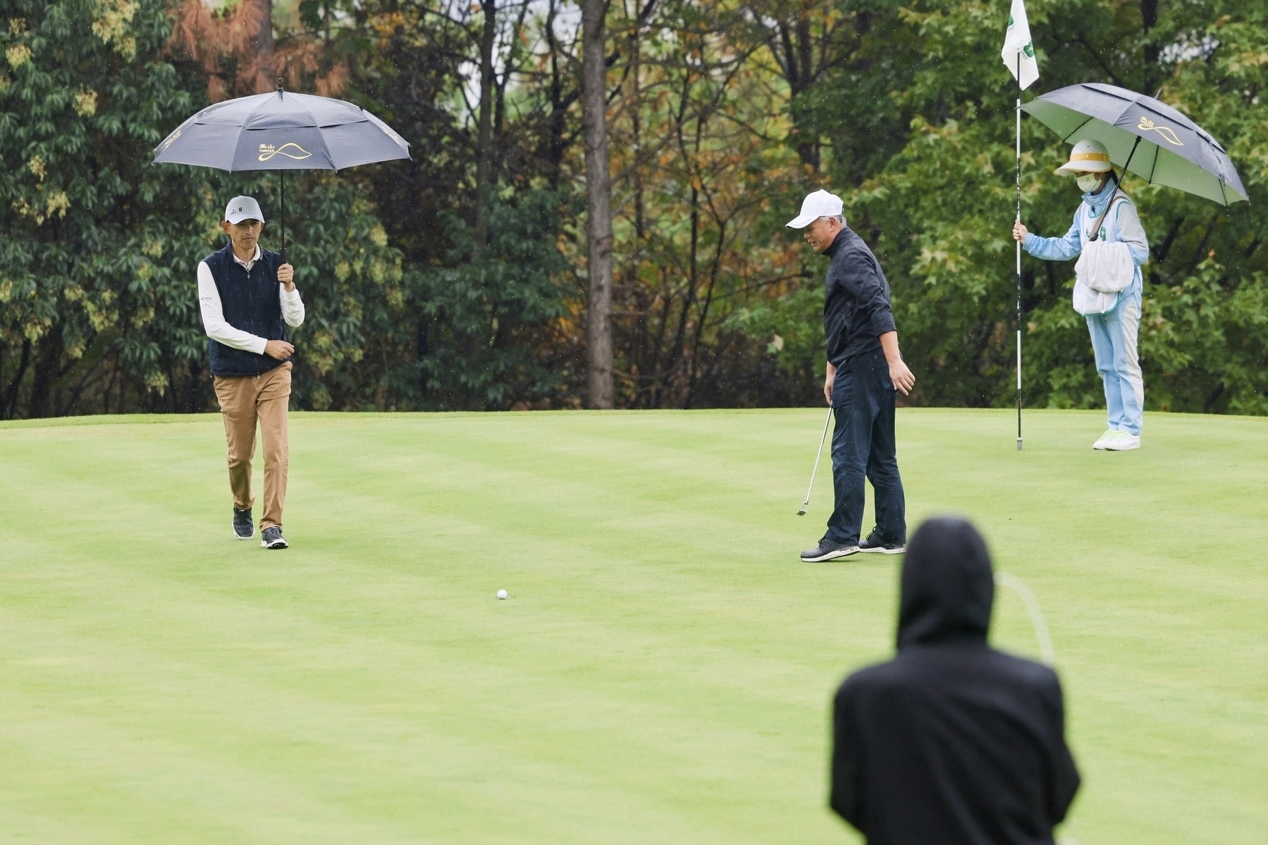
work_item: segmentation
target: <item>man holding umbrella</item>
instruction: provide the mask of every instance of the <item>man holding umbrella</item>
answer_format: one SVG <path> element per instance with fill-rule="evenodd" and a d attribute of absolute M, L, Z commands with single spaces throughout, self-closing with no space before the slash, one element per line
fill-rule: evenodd
<path fill-rule="evenodd" d="M 280 170 L 281 254 L 261 250 L 257 242 L 265 221 L 255 199 L 239 196 L 229 203 L 222 225 L 231 243 L 199 264 L 199 296 L 211 350 L 212 370 L 226 425 L 231 486 L 234 497 L 234 532 L 242 540 L 253 536 L 250 468 L 257 420 L 263 433 L 265 457 L 265 509 L 260 523 L 264 548 L 287 548 L 281 527 L 288 462 L 286 421 L 293 349 L 282 324 L 298 327 L 304 319 L 304 306 L 293 284 L 293 269 L 286 263 L 285 178 L 286 170 L 339 170 L 375 162 L 409 159 L 409 144 L 381 120 L 355 104 L 331 98 L 287 92 L 280 85 L 275 92 L 232 99 L 203 108 L 170 133 L 154 151 L 155 163 L 211 167 L 230 172 L 249 170 Z"/>
<path fill-rule="evenodd" d="M 1076 271 L 1075 308 L 1086 316 L 1092 342 L 1096 367 L 1102 377 L 1107 406 L 1108 430 L 1092 445 L 1095 450 L 1121 451 L 1137 449 L 1141 444 L 1144 391 L 1137 345 L 1144 283 L 1140 267 L 1149 258 L 1149 244 L 1133 203 L 1121 189 L 1106 146 L 1096 140 L 1081 140 L 1073 146 L 1068 162 L 1054 173 L 1073 177 L 1083 196 L 1070 229 L 1062 238 L 1043 238 L 1032 233 L 1018 220 L 1012 233 L 1028 253 L 1045 260 L 1068 260 L 1080 256 Z M 1091 252 L 1093 243 L 1105 251 Z"/>
<path fill-rule="evenodd" d="M 228 203 L 221 226 L 230 239 L 224 248 L 203 259 L 198 265 L 197 280 L 202 321 L 209 340 L 210 367 L 226 430 L 230 484 L 233 497 L 233 528 L 236 538 L 246 540 L 254 536 L 252 470 L 257 423 L 262 435 L 264 454 L 264 509 L 260 523 L 263 547 L 270 550 L 288 548 L 282 533 L 282 515 L 287 488 L 288 452 L 287 420 L 294 346 L 287 340 L 285 326 L 298 327 L 304 321 L 305 307 L 294 285 L 294 269 L 277 253 L 264 250 L 257 244 L 265 222 L 258 203 L 252 197 L 238 196 Z"/>

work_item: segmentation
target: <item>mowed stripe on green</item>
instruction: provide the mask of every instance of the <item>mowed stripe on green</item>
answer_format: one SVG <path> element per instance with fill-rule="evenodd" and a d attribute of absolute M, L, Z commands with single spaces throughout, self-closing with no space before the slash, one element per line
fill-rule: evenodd
<path fill-rule="evenodd" d="M 231 538 L 221 428 L 217 417 L 124 418 L 0 424 L 0 472 L 10 493 L 0 525 L 0 817 L 17 842 L 840 842 L 852 837 L 825 809 L 828 703 L 843 673 L 892 652 L 897 557 L 804 566 L 795 554 L 818 539 L 832 494 L 826 454 L 807 517 L 796 518 L 822 427 L 822 411 L 396 415 L 293 415 L 291 485 L 285 528 L 294 548 L 270 553 Z M 1015 416 L 999 411 L 919 410 L 900 412 L 900 456 L 912 520 L 947 511 L 969 514 L 987 534 L 999 568 L 1021 576 L 1042 602 L 1067 690 L 1071 738 L 1086 781 L 1066 834 L 1085 842 L 1257 842 L 1268 821 L 1268 644 L 1263 573 L 1265 420 L 1150 414 L 1141 452 L 1093 453 L 1101 415 L 1081 412 L 1026 412 L 1026 450 L 1015 450 Z M 1000 592 L 995 642 L 1018 652 L 1038 652 L 1021 602 Z"/>

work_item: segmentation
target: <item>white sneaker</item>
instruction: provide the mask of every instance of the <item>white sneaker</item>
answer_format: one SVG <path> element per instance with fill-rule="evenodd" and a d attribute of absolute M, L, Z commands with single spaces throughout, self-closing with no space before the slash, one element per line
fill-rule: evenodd
<path fill-rule="evenodd" d="M 1095 450 L 1105 450 L 1108 448 L 1108 444 L 1119 432 L 1113 429 L 1109 429 L 1096 441 L 1095 441 L 1092 447 Z"/>
<path fill-rule="evenodd" d="M 1109 440 L 1103 448 L 1110 451 L 1125 451 L 1139 449 L 1141 445 L 1141 438 L 1124 431 L 1114 431 L 1114 437 Z"/>

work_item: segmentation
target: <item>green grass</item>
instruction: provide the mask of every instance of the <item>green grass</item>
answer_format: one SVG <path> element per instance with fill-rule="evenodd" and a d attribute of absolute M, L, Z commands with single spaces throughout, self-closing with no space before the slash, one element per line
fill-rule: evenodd
<path fill-rule="evenodd" d="M 821 429 L 822 411 L 434 415 L 294 415 L 285 553 L 231 540 L 222 430 L 218 417 L 81 419 L 0 425 L 0 842 L 9 843 L 727 843 L 827 843 L 856 841 L 825 807 L 829 698 L 845 673 L 892 653 L 898 557 L 803 565 L 796 553 L 819 538 L 831 496 L 826 457 L 807 517 L 797 518 Z M 898 433 L 911 522 L 946 511 L 970 515 L 989 539 L 997 568 L 1022 577 L 1043 605 L 1066 690 L 1070 737 L 1085 783 L 1062 835 L 1085 844 L 1261 845 L 1268 830 L 1268 606 L 1265 503 L 1268 419 L 1149 415 L 1141 452 L 1093 453 L 1104 416 L 1090 412 L 1026 412 L 1026 450 L 1015 451 L 1015 414 L 1004 411 L 902 410 Z M 1000 647 L 1035 656 L 1036 638 L 1018 598 L 999 594 L 993 639 Z"/>

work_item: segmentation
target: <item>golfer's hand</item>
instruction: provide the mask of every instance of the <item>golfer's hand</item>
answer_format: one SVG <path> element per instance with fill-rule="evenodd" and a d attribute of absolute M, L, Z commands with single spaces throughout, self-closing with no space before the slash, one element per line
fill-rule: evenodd
<path fill-rule="evenodd" d="M 832 402 L 833 388 L 837 368 L 828 362 L 824 386 L 824 394 L 826 401 L 830 406 Z"/>
<path fill-rule="evenodd" d="M 889 362 L 889 371 L 894 387 L 905 395 L 914 387 L 915 379 L 914 375 L 906 365 L 903 360 L 899 359 Z"/>
<path fill-rule="evenodd" d="M 281 340 L 268 340 L 266 343 L 265 354 L 273 359 L 284 360 L 294 354 L 294 347 L 291 343 Z"/>
<path fill-rule="evenodd" d="M 1028 229 L 1019 221 L 1014 224 L 1013 233 L 1015 240 L 1023 242 L 1028 233 Z"/>
<path fill-rule="evenodd" d="M 294 271 L 293 266 L 288 263 L 279 266 L 277 275 L 279 282 L 281 282 L 288 292 L 294 289 L 293 281 L 294 277 Z"/>

